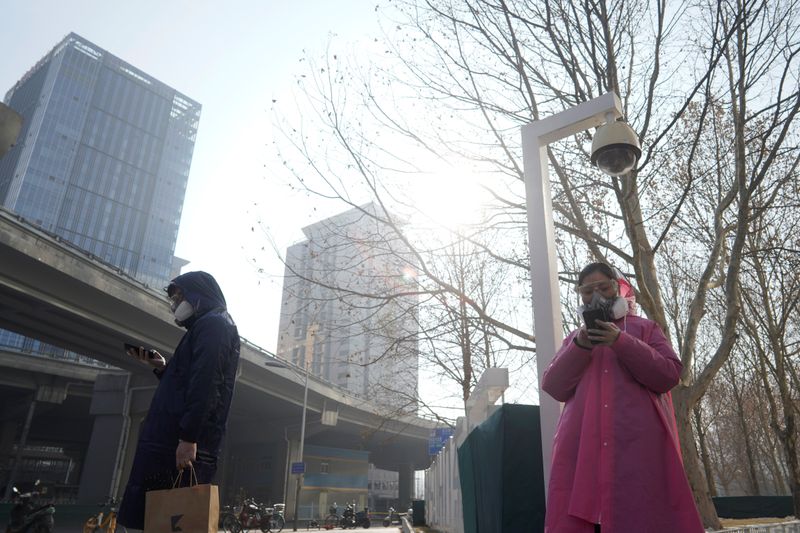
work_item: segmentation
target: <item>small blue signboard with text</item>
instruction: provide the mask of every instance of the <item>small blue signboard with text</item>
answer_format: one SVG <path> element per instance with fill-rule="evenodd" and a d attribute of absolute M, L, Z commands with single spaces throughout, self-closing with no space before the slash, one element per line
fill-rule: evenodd
<path fill-rule="evenodd" d="M 294 474 L 303 474 L 305 471 L 305 466 L 304 462 L 292 462 L 291 465 L 291 473 Z"/>
<path fill-rule="evenodd" d="M 429 435 L 428 446 L 428 452 L 430 456 L 437 455 L 454 433 L 454 428 L 447 427 L 445 428 L 437 428 L 431 431 Z"/>

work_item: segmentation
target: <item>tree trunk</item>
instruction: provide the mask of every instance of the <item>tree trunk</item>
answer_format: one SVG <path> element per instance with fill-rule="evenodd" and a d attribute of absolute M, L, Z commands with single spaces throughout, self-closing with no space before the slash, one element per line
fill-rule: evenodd
<path fill-rule="evenodd" d="M 792 476 L 785 471 L 789 469 L 781 466 L 778 462 L 779 458 L 776 458 L 776 453 L 778 453 L 778 443 L 774 443 L 774 446 L 765 451 L 765 456 L 768 458 L 771 469 L 771 475 L 774 482 L 773 490 L 775 494 L 793 494 L 793 492 L 788 485 L 787 487 L 788 477 Z M 768 445 L 773 442 L 770 438 Z M 796 507 L 794 512 L 797 512 Z"/>
<path fill-rule="evenodd" d="M 736 380 L 735 371 L 730 368 L 730 374 L 733 394 L 736 402 L 737 412 L 737 418 L 742 432 L 748 469 L 748 473 L 751 495 L 756 496 L 760 495 L 760 489 L 755 468 L 755 458 L 744 412 L 744 408 L 743 393 Z"/>
<path fill-rule="evenodd" d="M 798 429 L 796 423 L 796 417 L 795 406 L 789 388 L 784 371 L 786 363 L 785 359 L 781 360 L 782 365 L 778 367 L 784 379 L 779 384 L 781 399 L 783 406 L 785 429 L 782 431 L 778 430 L 778 435 L 783 443 L 789 468 L 789 482 L 792 495 L 794 516 L 800 517 L 800 462 L 798 459 Z"/>
<path fill-rule="evenodd" d="M 790 469 L 790 477 L 789 481 L 791 489 L 794 516 L 800 516 L 800 463 L 798 460 L 798 444 L 797 433 L 794 414 L 790 414 L 787 418 L 787 433 L 785 443 L 786 452 Z"/>
<path fill-rule="evenodd" d="M 702 411 L 699 404 L 693 407 L 694 421 L 700 447 L 700 454 L 706 479 L 709 494 L 712 498 L 717 496 L 713 473 L 706 440 L 705 433 L 702 428 Z"/>
<path fill-rule="evenodd" d="M 626 177 L 622 177 L 614 182 L 618 185 L 615 189 L 618 201 L 621 207 L 626 230 L 633 248 L 633 265 L 636 277 L 639 282 L 640 304 L 650 318 L 658 324 L 670 339 L 670 334 L 662 299 L 653 250 L 648 238 L 639 200 L 639 192 L 636 172 L 632 171 Z"/>
<path fill-rule="evenodd" d="M 699 456 L 691 422 L 692 406 L 687 403 L 687 388 L 679 384 L 672 392 L 680 443 L 682 451 L 685 472 L 693 493 L 697 507 L 705 529 L 717 530 L 722 528 L 708 490 L 708 485 L 698 460 Z"/>
<path fill-rule="evenodd" d="M 466 306 L 464 300 L 460 298 L 459 307 L 460 314 L 459 319 L 461 349 L 462 355 L 463 374 L 462 393 L 465 406 L 471 392 L 472 380 L 472 356 L 469 335 L 469 329 L 466 314 Z"/>

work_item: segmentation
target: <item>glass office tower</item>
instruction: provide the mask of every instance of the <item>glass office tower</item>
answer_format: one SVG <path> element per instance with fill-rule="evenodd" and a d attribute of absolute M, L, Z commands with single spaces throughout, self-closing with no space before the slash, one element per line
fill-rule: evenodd
<path fill-rule="evenodd" d="M 25 74 L 5 95 L 5 103 L 22 115 L 25 121 L 16 146 L 0 160 L 0 204 L 49 232 L 59 236 L 152 287 L 161 288 L 171 279 L 174 250 L 197 130 L 201 105 L 78 35 L 71 33 Z M 0 345 L 42 354 L 61 350 L 0 330 Z"/>
<path fill-rule="evenodd" d="M 170 278 L 175 245 L 201 108 L 196 102 L 72 32 L 56 46 L 9 90 L 4 101 L 25 118 L 17 145 L 0 161 L 0 203 L 34 224 L 69 241 L 145 283 L 160 289 Z"/>

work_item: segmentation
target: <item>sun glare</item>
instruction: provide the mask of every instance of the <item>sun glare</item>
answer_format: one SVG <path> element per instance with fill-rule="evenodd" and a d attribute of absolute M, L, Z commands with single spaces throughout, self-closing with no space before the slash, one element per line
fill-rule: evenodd
<path fill-rule="evenodd" d="M 405 282 L 411 282 L 415 280 L 418 276 L 418 272 L 413 268 L 409 266 L 407 266 L 402 269 L 402 276 Z"/>
<path fill-rule="evenodd" d="M 486 191 L 480 187 L 480 176 L 468 170 L 448 166 L 426 176 L 420 180 L 415 192 L 416 204 L 423 218 L 419 223 L 424 224 L 432 223 L 443 231 L 448 232 L 458 231 L 465 226 L 475 223 L 480 220 L 482 208 L 486 201 Z"/>

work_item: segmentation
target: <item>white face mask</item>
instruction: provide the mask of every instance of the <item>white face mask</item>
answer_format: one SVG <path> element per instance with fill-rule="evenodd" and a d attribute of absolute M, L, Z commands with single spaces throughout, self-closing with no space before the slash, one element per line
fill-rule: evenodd
<path fill-rule="evenodd" d="M 173 305 L 173 313 L 176 321 L 180 323 L 186 320 L 192 316 L 195 311 L 193 307 L 189 302 L 184 300 L 182 301 L 176 306 Z"/>

